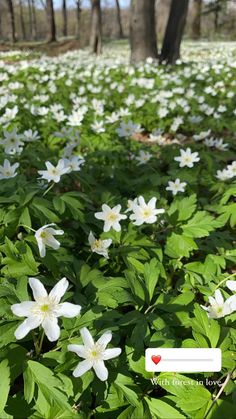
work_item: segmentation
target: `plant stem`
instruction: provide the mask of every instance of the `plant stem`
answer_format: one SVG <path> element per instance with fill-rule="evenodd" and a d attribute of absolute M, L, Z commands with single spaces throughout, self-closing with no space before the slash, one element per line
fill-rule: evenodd
<path fill-rule="evenodd" d="M 222 280 L 216 287 L 214 291 L 217 289 L 225 282 L 230 278 L 236 276 L 236 272 L 232 274 L 231 274 Z"/>
<path fill-rule="evenodd" d="M 54 181 L 46 190 L 43 194 L 44 197 L 51 189 L 52 189 L 55 184 Z"/>
<path fill-rule="evenodd" d="M 43 329 L 39 342 L 38 341 L 38 346 L 37 355 L 39 356 L 41 352 L 43 343 L 44 336 L 45 334 Z"/>
<path fill-rule="evenodd" d="M 216 396 L 210 406 L 205 415 L 203 419 L 207 419 L 208 416 L 214 405 L 219 398 L 231 378 L 233 374 L 236 369 L 236 367 L 234 367 L 232 371 L 228 373 L 225 380 Z"/>
<path fill-rule="evenodd" d="M 23 224 L 19 224 L 18 227 L 23 227 L 28 229 L 34 232 L 36 232 L 36 230 L 30 227 Z"/>

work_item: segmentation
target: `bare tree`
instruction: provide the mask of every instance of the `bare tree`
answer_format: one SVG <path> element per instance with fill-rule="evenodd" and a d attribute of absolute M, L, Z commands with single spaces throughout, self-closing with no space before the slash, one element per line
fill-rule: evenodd
<path fill-rule="evenodd" d="M 117 20 L 119 32 L 119 34 L 118 32 L 119 38 L 123 38 L 124 36 L 122 24 L 121 18 L 120 5 L 119 0 L 116 0 L 116 4 Z"/>
<path fill-rule="evenodd" d="M 30 38 L 32 38 L 32 13 L 31 4 L 30 0 L 27 0 L 28 6 L 29 23 L 29 28 Z"/>
<path fill-rule="evenodd" d="M 0 2 L 0 41 L 3 37 L 2 22 L 2 5 Z"/>
<path fill-rule="evenodd" d="M 32 17 L 32 36 L 34 40 L 37 39 L 37 22 L 36 17 L 35 4 L 35 0 L 31 0 Z"/>
<path fill-rule="evenodd" d="M 136 63 L 146 60 L 148 57 L 157 58 L 157 39 L 156 35 L 155 14 L 155 0 L 131 0 L 130 27 L 130 32 L 131 54 L 131 62 Z"/>
<path fill-rule="evenodd" d="M 56 40 L 56 31 L 55 18 L 54 11 L 53 0 L 46 0 L 46 11 L 48 22 L 48 42 L 55 42 Z"/>
<path fill-rule="evenodd" d="M 192 7 L 192 12 L 193 16 L 192 21 L 192 39 L 199 39 L 201 36 L 201 22 L 202 4 L 202 0 L 193 0 Z"/>
<path fill-rule="evenodd" d="M 66 0 L 62 0 L 62 10 L 63 26 L 63 36 L 66 37 L 67 35 L 67 13 Z"/>
<path fill-rule="evenodd" d="M 15 24 L 15 20 L 13 4 L 12 0 L 6 0 L 7 2 L 8 11 L 9 17 L 10 27 L 10 31 L 9 36 L 10 34 L 10 39 L 14 44 L 16 41 L 16 37 Z"/>
<path fill-rule="evenodd" d="M 100 54 L 102 49 L 102 22 L 101 7 L 100 0 L 91 0 L 91 21 L 90 42 L 90 47 L 92 52 L 98 54 Z"/>
<path fill-rule="evenodd" d="M 25 23 L 24 19 L 23 10 L 22 0 L 19 0 L 19 5 L 20 19 L 20 23 L 22 35 L 23 40 L 27 39 L 26 38 Z"/>
<path fill-rule="evenodd" d="M 170 8 L 170 12 L 164 37 L 161 53 L 161 60 L 165 61 L 169 64 L 174 64 L 180 56 L 180 46 L 182 39 L 185 26 L 188 8 L 189 0 L 172 0 Z"/>
<path fill-rule="evenodd" d="M 76 13 L 77 21 L 76 34 L 76 38 L 79 39 L 80 37 L 80 25 L 81 11 L 81 7 L 82 1 L 80 0 L 76 0 Z"/>

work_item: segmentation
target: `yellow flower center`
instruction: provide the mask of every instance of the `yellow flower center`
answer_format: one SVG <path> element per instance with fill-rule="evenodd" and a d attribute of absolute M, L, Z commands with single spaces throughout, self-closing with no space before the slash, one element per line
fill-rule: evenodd
<path fill-rule="evenodd" d="M 149 217 L 151 214 L 151 210 L 148 208 L 147 208 L 143 210 L 143 216 L 145 217 Z"/>
<path fill-rule="evenodd" d="M 49 235 L 48 234 L 46 231 L 42 231 L 40 234 L 40 237 L 44 239 L 45 238 Z"/>
<path fill-rule="evenodd" d="M 117 219 L 117 214 L 116 214 L 112 212 L 108 215 L 108 220 L 111 221 L 116 221 Z"/>
<path fill-rule="evenodd" d="M 43 312 L 47 312 L 49 309 L 49 305 L 47 304 L 45 304 L 41 306 L 41 311 Z"/>
<path fill-rule="evenodd" d="M 95 240 L 93 244 L 92 245 L 93 250 L 94 249 L 98 249 L 98 248 L 102 247 L 102 241 L 100 240 Z"/>

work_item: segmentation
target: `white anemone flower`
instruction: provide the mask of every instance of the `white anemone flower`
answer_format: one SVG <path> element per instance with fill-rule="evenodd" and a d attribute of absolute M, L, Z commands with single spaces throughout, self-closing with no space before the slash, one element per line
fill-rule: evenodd
<path fill-rule="evenodd" d="M 129 199 L 127 203 L 127 208 L 125 212 L 128 212 L 133 211 L 133 210 L 136 204 L 137 206 L 138 202 L 137 198 L 136 198 L 133 200 Z"/>
<path fill-rule="evenodd" d="M 60 245 L 59 241 L 55 239 L 54 235 L 63 235 L 65 231 L 61 230 L 56 230 L 50 226 L 52 226 L 56 225 L 52 223 L 52 224 L 45 225 L 38 229 L 35 233 L 35 237 L 38 245 L 39 251 L 41 257 L 45 257 L 46 253 L 46 246 L 48 246 L 54 249 L 55 250 L 59 249 Z"/>
<path fill-rule="evenodd" d="M 225 316 L 230 314 L 234 311 L 236 310 L 236 302 L 234 296 L 229 297 L 228 299 L 224 301 L 224 299 L 222 295 L 220 290 L 216 289 L 214 297 L 209 296 L 209 300 L 210 306 L 208 307 L 201 305 L 202 308 L 206 311 L 209 318 L 213 318 L 215 319 L 225 317 Z"/>
<path fill-rule="evenodd" d="M 48 182 L 52 181 L 56 183 L 58 183 L 59 182 L 62 175 L 67 173 L 70 171 L 70 167 L 65 167 L 65 163 L 63 159 L 60 159 L 58 162 L 57 166 L 53 166 L 48 160 L 45 164 L 47 168 L 47 170 L 41 170 L 37 172 L 42 176 L 42 179 L 46 179 Z"/>
<path fill-rule="evenodd" d="M 67 168 L 68 166 L 69 170 L 68 173 L 70 173 L 73 171 L 79 171 L 81 170 L 81 166 L 85 163 L 84 157 L 83 159 L 81 156 L 73 156 L 69 158 L 63 158 L 65 168 Z"/>
<path fill-rule="evenodd" d="M 29 284 L 32 290 L 34 299 L 36 301 L 24 301 L 20 303 L 12 305 L 11 308 L 12 312 L 17 316 L 26 318 L 20 326 L 16 329 L 15 334 L 16 339 L 22 339 L 32 330 L 40 326 L 41 325 L 49 341 L 57 341 L 60 335 L 60 329 L 58 325 L 58 317 L 62 316 L 68 318 L 72 318 L 80 314 L 81 306 L 73 304 L 68 302 L 60 303 L 61 298 L 65 293 L 69 285 L 67 278 L 62 278 L 52 289 L 49 294 L 47 292 L 43 284 L 36 278 L 29 278 Z"/>
<path fill-rule="evenodd" d="M 17 174 L 15 171 L 19 166 L 19 163 L 13 163 L 15 164 L 11 165 L 8 159 L 5 159 L 3 165 L 0 165 L 0 180 L 5 179 L 13 178 L 18 175 Z"/>
<path fill-rule="evenodd" d="M 100 337 L 96 343 L 94 341 L 88 329 L 84 327 L 80 331 L 80 332 L 84 345 L 80 345 L 72 344 L 68 345 L 68 350 L 76 353 L 79 357 L 84 358 L 84 361 L 80 362 L 74 371 L 73 374 L 74 377 L 80 377 L 89 370 L 93 368 L 98 378 L 102 381 L 106 381 L 108 378 L 108 371 L 103 361 L 114 358 L 120 355 L 121 351 L 121 348 L 116 348 L 106 349 L 107 344 L 111 341 L 112 337 L 111 331 L 107 331 Z"/>
<path fill-rule="evenodd" d="M 22 137 L 21 135 L 17 133 L 16 129 L 11 130 L 13 131 L 4 131 L 4 139 L 2 140 L 0 140 L 0 144 L 4 147 L 4 152 L 7 154 L 14 154 L 18 153 L 19 154 L 22 152 L 24 143 L 21 141 Z"/>
<path fill-rule="evenodd" d="M 167 191 L 171 191 L 173 195 L 175 195 L 179 192 L 184 192 L 187 184 L 186 182 L 180 182 L 180 179 L 178 178 L 174 181 L 168 181 L 168 186 L 166 188 Z"/>
<path fill-rule="evenodd" d="M 108 250 L 107 250 L 110 246 L 112 242 L 112 240 L 110 239 L 103 240 L 99 239 L 96 239 L 92 232 L 90 231 L 88 239 L 91 249 L 91 251 L 103 256 L 107 259 L 109 258 L 108 254 Z"/>
<path fill-rule="evenodd" d="M 179 167 L 181 167 L 181 168 L 186 166 L 190 168 L 194 167 L 194 163 L 199 161 L 200 159 L 197 151 L 192 153 L 190 148 L 188 147 L 186 150 L 182 149 L 180 149 L 180 156 L 174 158 L 174 160 L 179 162 Z"/>
<path fill-rule="evenodd" d="M 121 231 L 120 220 L 126 219 L 127 217 L 126 215 L 122 214 L 120 214 L 121 209 L 121 205 L 116 205 L 116 206 L 112 208 L 107 205 L 108 204 L 103 204 L 102 207 L 102 212 L 96 212 L 95 214 L 95 218 L 99 219 L 104 221 L 104 229 L 103 227 L 104 232 L 108 232 L 112 227 L 117 232 Z"/>
<path fill-rule="evenodd" d="M 134 204 L 132 209 L 133 213 L 133 214 L 130 215 L 130 219 L 134 221 L 134 224 L 139 226 L 143 224 L 144 223 L 151 224 L 157 221 L 157 215 L 160 214 L 164 213 L 166 211 L 163 209 L 156 209 L 156 202 L 157 198 L 155 197 L 151 198 L 147 204 L 144 199 L 141 195 L 140 197 L 137 198 L 137 203 Z"/>
<path fill-rule="evenodd" d="M 139 155 L 136 157 L 135 157 L 138 162 L 139 165 L 145 164 L 152 158 L 152 154 L 151 154 L 148 152 L 146 152 L 142 150 L 140 150 Z"/>

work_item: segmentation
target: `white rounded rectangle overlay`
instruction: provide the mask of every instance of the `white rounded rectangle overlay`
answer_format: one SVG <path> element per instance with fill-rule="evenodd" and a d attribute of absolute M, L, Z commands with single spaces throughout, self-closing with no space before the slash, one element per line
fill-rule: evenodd
<path fill-rule="evenodd" d="M 146 371 L 151 372 L 217 372 L 221 371 L 222 363 L 222 358 L 221 349 L 217 348 L 169 348 L 148 348 L 145 352 L 145 367 Z"/>

